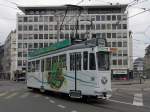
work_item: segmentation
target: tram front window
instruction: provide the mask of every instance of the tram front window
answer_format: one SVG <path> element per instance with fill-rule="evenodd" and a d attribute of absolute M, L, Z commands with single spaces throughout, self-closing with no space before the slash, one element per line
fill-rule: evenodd
<path fill-rule="evenodd" d="M 105 52 L 98 52 L 96 54 L 97 56 L 97 60 L 98 70 L 102 71 L 109 70 L 109 64 L 110 66 L 109 61 L 109 53 Z"/>

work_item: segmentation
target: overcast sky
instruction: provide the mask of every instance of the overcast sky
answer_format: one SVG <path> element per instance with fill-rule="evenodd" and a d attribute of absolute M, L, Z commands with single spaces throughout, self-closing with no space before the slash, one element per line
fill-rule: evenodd
<path fill-rule="evenodd" d="M 36 5 L 57 5 L 72 4 L 76 4 L 80 2 L 81 0 L 0 0 L 0 43 L 4 43 L 5 40 L 10 31 L 16 28 L 16 13 L 17 13 L 21 12 L 17 9 L 16 10 L 16 5 L 10 2 L 13 2 L 19 5 L 24 5 L 26 6 L 31 5 L 29 6 Z M 134 58 L 139 57 L 143 57 L 145 52 L 145 47 L 149 45 L 150 43 L 150 11 L 148 11 L 146 12 L 129 19 L 129 29 L 132 30 L 133 34 L 133 54 Z M 128 9 L 129 13 L 129 17 L 133 15 L 142 11 L 144 10 L 140 8 L 143 8 L 150 9 L 150 0 L 136 0 L 140 2 L 139 3 Z M 108 2 L 117 3 L 117 2 L 121 4 L 126 4 L 135 0 L 83 0 L 84 1 L 79 5 L 94 5 L 94 4 L 98 5 L 109 4 L 105 2 Z"/>

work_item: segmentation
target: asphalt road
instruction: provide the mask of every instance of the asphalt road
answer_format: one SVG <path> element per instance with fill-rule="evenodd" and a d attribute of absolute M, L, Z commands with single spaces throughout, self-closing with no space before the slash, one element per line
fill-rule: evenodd
<path fill-rule="evenodd" d="M 33 91 L 26 89 L 25 90 L 25 85 L 21 84 L 20 83 L 20 87 L 18 83 L 17 84 L 13 83 L 11 87 L 7 85 L 11 85 L 11 83 L 7 84 L 6 82 L 7 88 L 13 88 L 7 90 L 3 88 L 5 88 L 5 84 L 3 82 L 3 86 L 0 86 L 0 112 L 150 112 L 150 90 L 147 89 L 147 90 L 137 93 L 137 91 L 134 93 L 133 91 L 120 89 L 116 90 L 113 91 L 113 95 L 112 98 L 106 101 L 102 100 L 92 100 L 88 103 L 85 102 L 80 100 L 72 100 L 68 97 L 57 94 L 50 93 L 50 92 L 43 94 L 37 91 Z"/>

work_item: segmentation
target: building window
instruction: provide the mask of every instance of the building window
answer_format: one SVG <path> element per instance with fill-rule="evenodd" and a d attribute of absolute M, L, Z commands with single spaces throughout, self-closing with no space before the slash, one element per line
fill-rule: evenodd
<path fill-rule="evenodd" d="M 53 34 L 49 34 L 49 39 L 53 39 Z"/>
<path fill-rule="evenodd" d="M 65 30 L 69 30 L 69 25 L 65 25 Z"/>
<path fill-rule="evenodd" d="M 34 48 L 38 48 L 38 43 L 34 43 Z"/>
<path fill-rule="evenodd" d="M 28 18 L 26 17 L 24 17 L 24 22 L 27 22 L 28 20 Z"/>
<path fill-rule="evenodd" d="M 123 24 L 123 29 L 127 29 L 127 24 Z"/>
<path fill-rule="evenodd" d="M 48 43 L 44 43 L 44 47 L 48 47 Z"/>
<path fill-rule="evenodd" d="M 122 42 L 118 42 L 118 47 L 122 47 Z"/>
<path fill-rule="evenodd" d="M 48 34 L 44 34 L 44 39 L 48 39 Z"/>
<path fill-rule="evenodd" d="M 28 17 L 28 22 L 33 22 L 33 17 Z"/>
<path fill-rule="evenodd" d="M 118 65 L 122 65 L 122 60 L 120 58 L 118 61 Z"/>
<path fill-rule="evenodd" d="M 116 38 L 116 33 L 112 33 L 112 38 Z"/>
<path fill-rule="evenodd" d="M 23 52 L 23 57 L 27 57 L 27 52 Z"/>
<path fill-rule="evenodd" d="M 38 17 L 36 16 L 34 16 L 34 22 L 38 22 Z"/>
<path fill-rule="evenodd" d="M 34 25 L 34 31 L 38 31 L 38 25 Z"/>
<path fill-rule="evenodd" d="M 112 60 L 112 64 L 115 65 L 117 65 L 117 60 Z"/>
<path fill-rule="evenodd" d="M 116 42 L 112 42 L 112 47 L 117 47 L 117 46 Z"/>
<path fill-rule="evenodd" d="M 105 30 L 106 29 L 106 25 L 105 24 L 101 24 L 102 31 L 103 30 Z"/>
<path fill-rule="evenodd" d="M 127 56 L 127 50 L 123 50 L 123 56 Z"/>
<path fill-rule="evenodd" d="M 127 47 L 127 42 L 123 42 L 123 47 Z"/>
<path fill-rule="evenodd" d="M 117 38 L 121 38 L 122 37 L 121 33 L 117 33 Z"/>
<path fill-rule="evenodd" d="M 98 14 L 96 17 L 96 21 L 100 21 L 100 16 Z"/>
<path fill-rule="evenodd" d="M 23 43 L 23 48 L 27 48 L 27 43 Z"/>
<path fill-rule="evenodd" d="M 44 22 L 48 22 L 48 16 L 44 16 Z"/>
<path fill-rule="evenodd" d="M 117 29 L 121 29 L 121 24 L 117 24 Z"/>
<path fill-rule="evenodd" d="M 100 30 L 100 24 L 96 24 L 96 30 Z"/>
<path fill-rule="evenodd" d="M 106 39 L 106 33 L 102 33 L 102 38 Z"/>
<path fill-rule="evenodd" d="M 53 30 L 53 25 L 49 25 L 49 30 Z"/>
<path fill-rule="evenodd" d="M 42 31 L 43 31 L 43 25 L 39 25 L 39 30 Z"/>
<path fill-rule="evenodd" d="M 39 34 L 39 39 L 43 39 L 43 34 Z"/>
<path fill-rule="evenodd" d="M 111 16 L 109 15 L 105 16 L 107 17 L 107 21 L 111 21 Z"/>
<path fill-rule="evenodd" d="M 25 31 L 29 30 L 27 29 L 27 25 L 24 25 L 23 27 L 24 31 Z"/>
<path fill-rule="evenodd" d="M 112 28 L 113 30 L 116 29 L 116 24 L 112 24 Z"/>
<path fill-rule="evenodd" d="M 118 56 L 122 56 L 122 50 L 118 50 Z"/>
<path fill-rule="evenodd" d="M 111 28 L 111 24 L 107 24 L 107 29 L 110 30 Z"/>
<path fill-rule="evenodd" d="M 123 33 L 123 38 L 127 38 L 127 33 Z"/>
<path fill-rule="evenodd" d="M 38 34 L 34 34 L 34 39 L 38 39 Z"/>
<path fill-rule="evenodd" d="M 105 15 L 102 15 L 101 17 L 101 21 L 105 21 L 106 19 L 105 20 Z"/>
<path fill-rule="evenodd" d="M 18 43 L 18 48 L 22 48 L 22 43 Z"/>
<path fill-rule="evenodd" d="M 65 34 L 65 39 L 69 39 L 69 34 Z"/>
<path fill-rule="evenodd" d="M 18 17 L 18 22 L 23 22 L 23 18 L 22 17 Z"/>
<path fill-rule="evenodd" d="M 44 30 L 47 31 L 48 31 L 48 25 L 44 25 Z"/>
<path fill-rule="evenodd" d="M 43 22 L 43 16 L 39 16 L 39 22 Z"/>
<path fill-rule="evenodd" d="M 85 29 L 85 25 L 81 25 L 81 30 L 84 30 Z"/>
<path fill-rule="evenodd" d="M 43 48 L 43 43 L 39 43 L 39 48 Z"/>
<path fill-rule="evenodd" d="M 126 59 L 123 60 L 123 65 L 128 65 L 128 60 Z"/>
<path fill-rule="evenodd" d="M 22 60 L 18 60 L 18 66 L 22 66 Z"/>
<path fill-rule="evenodd" d="M 111 38 L 111 33 L 107 33 L 107 38 Z"/>
<path fill-rule="evenodd" d="M 28 43 L 28 47 L 29 49 L 33 48 L 32 43 Z"/>
<path fill-rule="evenodd" d="M 117 15 L 117 20 L 121 21 L 119 20 L 121 20 L 121 15 Z"/>
<path fill-rule="evenodd" d="M 31 25 L 29 25 L 29 31 L 32 31 L 33 30 L 33 26 Z"/>
<path fill-rule="evenodd" d="M 18 34 L 18 40 L 22 40 L 22 34 Z"/>
<path fill-rule="evenodd" d="M 18 52 L 18 57 L 22 57 L 22 52 Z"/>
<path fill-rule="evenodd" d="M 22 31 L 22 25 L 18 25 L 18 31 Z"/>
<path fill-rule="evenodd" d="M 50 22 L 53 22 L 54 21 L 54 17 L 52 16 L 50 16 L 49 19 Z"/>
<path fill-rule="evenodd" d="M 112 15 L 112 20 L 115 21 L 116 21 L 116 15 Z"/>

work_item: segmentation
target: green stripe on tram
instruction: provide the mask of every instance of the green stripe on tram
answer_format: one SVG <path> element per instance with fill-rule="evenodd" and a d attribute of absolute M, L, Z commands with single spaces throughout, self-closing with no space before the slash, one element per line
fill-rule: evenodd
<path fill-rule="evenodd" d="M 44 48 L 41 48 L 36 50 L 31 53 L 30 52 L 28 57 L 30 58 L 28 59 L 32 59 L 40 56 L 48 53 L 52 51 L 60 49 L 68 46 L 71 45 L 71 41 L 67 39 L 66 40 L 53 44 L 48 47 Z"/>

